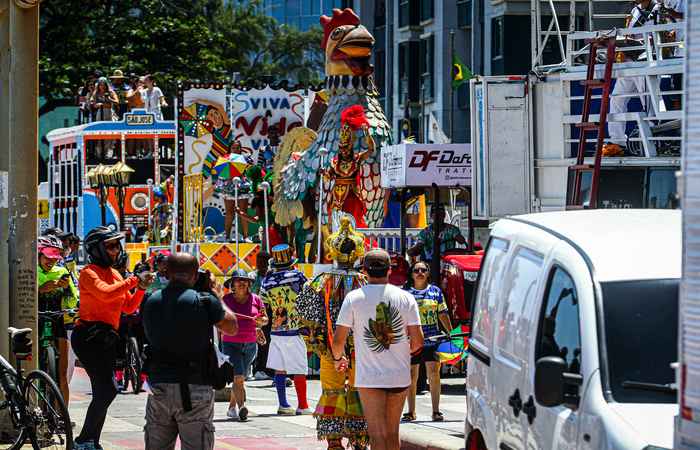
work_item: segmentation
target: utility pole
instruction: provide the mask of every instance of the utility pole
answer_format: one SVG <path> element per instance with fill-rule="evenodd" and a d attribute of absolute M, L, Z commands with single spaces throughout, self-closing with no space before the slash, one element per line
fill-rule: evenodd
<path fill-rule="evenodd" d="M 9 357 L 10 342 L 6 329 L 8 325 L 20 328 L 29 327 L 34 331 L 29 336 L 35 343 L 35 355 L 37 351 L 37 245 L 38 213 L 37 209 L 38 169 L 37 159 L 38 145 L 38 122 L 39 0 L 0 0 L 0 172 L 6 172 L 7 190 L 0 197 L 0 223 L 8 223 L 7 227 L 0 227 L 0 312 L 0 352 Z M 31 369 L 35 363 L 28 363 L 27 369 Z M 21 90 L 11 88 L 22 85 Z"/>

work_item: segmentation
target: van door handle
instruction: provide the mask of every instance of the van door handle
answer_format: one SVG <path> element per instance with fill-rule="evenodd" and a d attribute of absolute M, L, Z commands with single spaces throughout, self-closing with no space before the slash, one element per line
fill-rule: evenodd
<path fill-rule="evenodd" d="M 536 407 L 534 403 L 534 399 L 531 395 L 528 400 L 522 407 L 523 413 L 527 415 L 529 424 L 532 425 L 536 416 Z"/>
<path fill-rule="evenodd" d="M 513 408 L 513 412 L 515 417 L 519 417 L 520 410 L 522 410 L 522 401 L 520 397 L 519 389 L 516 389 L 513 395 L 511 395 L 508 399 L 508 405 Z"/>

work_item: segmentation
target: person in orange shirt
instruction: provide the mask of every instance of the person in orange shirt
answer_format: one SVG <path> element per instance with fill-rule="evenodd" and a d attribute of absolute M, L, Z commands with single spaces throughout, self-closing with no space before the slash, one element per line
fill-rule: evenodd
<path fill-rule="evenodd" d="M 115 267 L 124 262 L 127 256 L 122 243 L 124 235 L 102 226 L 90 231 L 83 242 L 90 262 L 81 272 L 79 282 L 80 302 L 79 319 L 74 328 L 71 340 L 75 353 L 85 369 L 91 381 L 92 397 L 80 435 L 74 441 L 73 448 L 77 450 L 91 450 L 99 448 L 99 439 L 109 406 L 117 395 L 118 391 L 114 370 L 116 359 L 114 343 L 118 338 L 116 330 L 122 312 L 133 313 L 139 307 L 145 291 L 152 282 L 151 268 L 146 265 L 136 268 L 133 275 L 124 280 Z M 134 288 L 138 288 L 134 294 L 129 292 Z"/>

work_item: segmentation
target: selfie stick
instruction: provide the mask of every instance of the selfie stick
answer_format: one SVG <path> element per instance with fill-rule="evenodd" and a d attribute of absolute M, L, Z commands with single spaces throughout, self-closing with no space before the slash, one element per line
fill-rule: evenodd
<path fill-rule="evenodd" d="M 265 238 L 266 250 L 268 253 L 270 252 L 269 233 L 268 205 L 268 195 L 269 183 L 266 181 L 260 184 L 260 186 L 263 190 L 264 194 L 263 193 L 264 204 L 265 226 Z"/>
<path fill-rule="evenodd" d="M 324 181 L 323 176 L 319 176 L 319 203 L 318 216 L 317 239 L 317 248 L 316 263 L 319 264 L 322 262 L 322 226 L 323 204 L 323 185 Z M 321 158 L 321 162 L 319 170 L 323 170 L 326 162 L 326 158 L 328 151 L 326 148 L 322 148 L 318 151 Z"/>
<path fill-rule="evenodd" d="M 240 268 L 239 267 L 239 250 L 238 227 L 238 218 L 239 214 L 236 214 L 235 217 L 234 227 L 234 231 L 236 238 L 236 269 Z M 234 177 L 232 181 L 234 185 L 235 203 L 237 207 L 238 204 L 238 188 L 241 182 L 241 177 Z"/>

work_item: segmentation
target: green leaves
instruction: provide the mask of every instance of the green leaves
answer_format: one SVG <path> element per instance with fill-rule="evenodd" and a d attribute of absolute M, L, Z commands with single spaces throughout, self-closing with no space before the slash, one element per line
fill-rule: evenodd
<path fill-rule="evenodd" d="M 40 94 L 48 99 L 74 97 L 87 76 L 98 68 L 108 77 L 118 68 L 125 73 L 152 74 L 167 97 L 173 95 L 177 81 L 197 80 L 206 81 L 229 80 L 233 72 L 240 72 L 242 80 L 269 74 L 293 82 L 304 80 L 320 81 L 324 62 L 320 47 L 322 36 L 320 26 L 304 33 L 294 28 L 279 27 L 274 19 L 267 16 L 260 0 L 253 0 L 245 4 L 218 0 L 174 0 L 162 2 L 158 0 L 67 0 L 60 2 L 47 2 L 42 5 L 40 21 Z"/>

